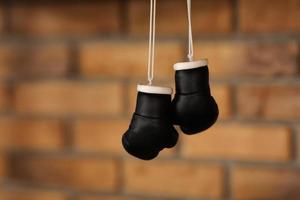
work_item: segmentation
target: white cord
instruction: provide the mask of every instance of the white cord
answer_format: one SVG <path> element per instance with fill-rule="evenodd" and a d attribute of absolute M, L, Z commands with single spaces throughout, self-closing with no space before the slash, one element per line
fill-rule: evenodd
<path fill-rule="evenodd" d="M 188 17 L 188 27 L 189 25 L 188 29 L 189 33 L 188 36 L 189 34 L 188 43 L 188 54 L 187 56 L 190 62 L 193 61 L 194 53 L 193 42 L 192 27 L 191 12 L 192 12 L 191 9 L 192 5 L 191 7 L 191 0 L 187 0 Z"/>
<path fill-rule="evenodd" d="M 149 41 L 148 60 L 148 84 L 151 85 L 152 85 L 154 74 L 154 65 L 155 47 L 155 34 L 156 16 L 156 0 L 150 0 L 150 16 L 149 35 Z"/>

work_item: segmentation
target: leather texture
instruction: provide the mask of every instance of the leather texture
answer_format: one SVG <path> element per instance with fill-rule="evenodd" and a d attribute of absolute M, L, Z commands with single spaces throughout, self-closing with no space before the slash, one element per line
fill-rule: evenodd
<path fill-rule="evenodd" d="M 177 142 L 178 138 L 178 134 L 172 124 L 170 113 L 171 109 L 171 95 L 159 94 L 153 94 L 138 92 L 137 99 L 136 109 L 131 121 L 129 128 L 125 133 L 122 138 L 122 142 L 123 146 L 128 153 L 138 158 L 145 160 L 150 160 L 156 157 L 159 153 L 159 152 L 165 148 L 171 148 L 175 146 Z"/>
<path fill-rule="evenodd" d="M 216 102 L 211 95 L 209 83 L 209 72 L 207 66 L 197 68 L 184 70 L 177 70 L 175 74 L 176 89 L 176 93 L 174 98 L 172 102 L 172 114 L 173 124 L 179 125 L 182 131 L 187 134 L 193 134 L 198 133 L 207 129 L 213 125 L 216 121 L 218 117 L 219 113 L 218 107 Z"/>

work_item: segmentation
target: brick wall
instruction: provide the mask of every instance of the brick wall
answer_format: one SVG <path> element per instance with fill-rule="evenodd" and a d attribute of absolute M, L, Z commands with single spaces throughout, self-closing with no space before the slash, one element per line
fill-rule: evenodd
<path fill-rule="evenodd" d="M 120 142 L 121 135 L 127 129 L 132 112 L 135 106 L 136 84 L 146 80 L 148 17 L 148 0 L 36 1 L 7 0 L 0 2 L 0 200 L 140 200 L 144 199 L 165 200 L 209 200 L 300 199 L 300 42 L 300 0 L 193 0 L 193 15 L 196 58 L 209 57 L 210 65 L 212 93 L 216 97 L 221 113 L 218 123 L 205 134 L 193 136 L 180 135 L 180 140 L 176 148 L 162 152 L 158 160 L 147 162 L 136 160 L 125 153 Z M 185 0 L 158 0 L 157 45 L 155 77 L 159 83 L 173 85 L 173 63 L 185 60 L 187 27 Z"/>

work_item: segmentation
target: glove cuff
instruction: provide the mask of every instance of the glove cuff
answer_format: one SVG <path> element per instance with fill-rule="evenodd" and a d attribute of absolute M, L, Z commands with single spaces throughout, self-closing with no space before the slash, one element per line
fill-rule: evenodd
<path fill-rule="evenodd" d="M 149 85 L 137 85 L 137 91 L 140 92 L 154 94 L 166 94 L 171 95 L 173 91 L 172 92 L 172 88 L 166 87 L 155 86 Z"/>
<path fill-rule="evenodd" d="M 206 66 L 208 66 L 208 60 L 206 59 L 201 59 L 197 61 L 185 62 L 180 62 L 173 65 L 173 67 L 175 71 L 182 70 L 186 70 L 191 69 L 198 68 Z"/>

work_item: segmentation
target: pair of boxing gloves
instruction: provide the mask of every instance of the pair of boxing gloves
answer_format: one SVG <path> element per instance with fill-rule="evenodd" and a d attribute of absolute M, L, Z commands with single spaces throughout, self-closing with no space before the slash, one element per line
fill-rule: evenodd
<path fill-rule="evenodd" d="M 154 158 L 165 148 L 171 148 L 176 145 L 178 138 L 178 134 L 173 125 L 179 125 L 183 133 L 191 135 L 201 132 L 209 128 L 216 122 L 219 113 L 217 104 L 211 95 L 209 83 L 209 73 L 207 59 L 196 61 L 178 63 L 174 65 L 175 75 L 176 92 L 173 101 L 171 97 L 172 93 L 172 88 L 144 85 L 137 85 L 137 92 L 138 90 L 136 108 L 131 121 L 129 128 L 122 137 L 122 142 L 123 146 L 128 153 L 138 158 L 145 160 L 150 160 Z"/>

